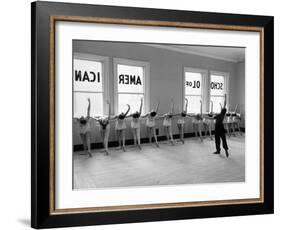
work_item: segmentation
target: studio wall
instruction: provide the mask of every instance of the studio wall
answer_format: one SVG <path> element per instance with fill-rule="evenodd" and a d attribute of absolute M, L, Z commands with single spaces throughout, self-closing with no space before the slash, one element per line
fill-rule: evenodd
<path fill-rule="evenodd" d="M 242 113 L 244 113 L 245 89 L 245 64 L 227 61 L 191 54 L 178 52 L 170 50 L 146 46 L 141 44 L 123 43 L 110 43 L 91 41 L 73 41 L 73 52 L 99 55 L 109 57 L 109 100 L 114 104 L 113 85 L 113 58 L 121 58 L 147 62 L 150 62 L 150 108 L 154 108 L 158 101 L 160 101 L 159 114 L 163 114 L 168 112 L 170 107 L 170 99 L 173 98 L 175 102 L 175 110 L 180 111 L 183 104 L 183 73 L 184 67 L 188 67 L 202 69 L 209 71 L 229 72 L 229 107 L 232 111 L 236 104 L 241 104 Z M 99 131 L 99 127 L 94 121 L 90 123 L 92 128 L 91 139 L 93 143 L 101 142 Z M 81 144 L 76 122 L 73 122 L 73 145 Z M 109 141 L 116 141 L 116 134 L 114 129 L 115 123 L 111 122 Z M 191 118 L 185 123 L 185 133 L 191 133 L 192 129 Z M 126 139 L 132 139 L 132 134 L 130 130 L 130 119 L 127 120 Z M 164 135 L 164 131 L 162 125 L 162 119 L 156 121 L 159 128 L 159 135 Z M 146 130 L 143 120 L 141 131 L 141 138 L 146 137 Z M 173 132 L 177 133 L 176 119 L 173 120 Z M 202 112 L 208 112 L 207 106 L 205 106 Z"/>

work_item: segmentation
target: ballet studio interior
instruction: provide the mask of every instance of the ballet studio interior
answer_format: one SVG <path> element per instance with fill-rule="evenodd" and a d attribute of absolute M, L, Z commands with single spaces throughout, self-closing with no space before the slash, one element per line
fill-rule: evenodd
<path fill-rule="evenodd" d="M 245 47 L 231 47 L 197 46 L 185 44 L 159 44 L 145 43 L 73 40 L 73 123 L 72 127 L 73 169 L 73 189 L 120 188 L 124 187 L 176 185 L 191 184 L 245 182 Z"/>

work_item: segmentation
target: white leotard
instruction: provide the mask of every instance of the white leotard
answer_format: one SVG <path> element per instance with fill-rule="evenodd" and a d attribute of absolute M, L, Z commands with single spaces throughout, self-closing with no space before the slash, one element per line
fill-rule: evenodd
<path fill-rule="evenodd" d="M 150 117 L 152 116 L 148 115 L 146 121 L 146 126 L 149 127 L 155 127 L 155 117 Z"/>
<path fill-rule="evenodd" d="M 193 116 L 192 123 L 197 124 L 199 124 L 203 121 L 200 119 L 196 119 L 198 118 L 194 117 Z"/>
<path fill-rule="evenodd" d="M 177 124 L 184 124 L 185 122 L 185 118 L 184 117 L 180 117 L 177 121 Z"/>
<path fill-rule="evenodd" d="M 91 131 L 90 123 L 88 119 L 86 122 L 86 124 L 81 124 L 79 121 L 79 133 L 82 134 L 86 134 L 86 133 Z"/>
<path fill-rule="evenodd" d="M 132 118 L 131 124 L 131 128 L 140 128 L 140 119 L 138 118 Z"/>
<path fill-rule="evenodd" d="M 165 117 L 163 121 L 163 126 L 167 127 L 171 127 L 172 123 L 172 118 L 168 117 L 170 116 L 165 116 Z"/>
<path fill-rule="evenodd" d="M 203 118 L 203 123 L 204 123 L 208 125 L 212 124 L 213 122 L 213 120 L 209 119 Z"/>
<path fill-rule="evenodd" d="M 118 118 L 117 117 L 115 124 L 115 129 L 118 130 L 122 130 L 126 129 L 126 123 L 124 118 L 123 120 Z"/>

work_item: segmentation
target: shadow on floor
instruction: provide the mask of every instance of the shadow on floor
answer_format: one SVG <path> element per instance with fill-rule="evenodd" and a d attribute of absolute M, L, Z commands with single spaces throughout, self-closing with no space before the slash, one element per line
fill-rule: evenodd
<path fill-rule="evenodd" d="M 30 227 L 30 219 L 18 219 L 18 222 L 25 226 Z"/>

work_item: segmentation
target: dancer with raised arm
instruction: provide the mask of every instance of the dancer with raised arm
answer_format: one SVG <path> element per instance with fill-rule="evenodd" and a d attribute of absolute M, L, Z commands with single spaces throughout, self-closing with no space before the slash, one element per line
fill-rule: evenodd
<path fill-rule="evenodd" d="M 146 118 L 146 123 L 147 131 L 149 138 L 149 142 L 151 145 L 152 141 L 152 136 L 154 137 L 156 146 L 159 147 L 158 140 L 157 142 L 157 137 L 155 127 L 155 119 L 156 119 L 159 107 L 159 101 L 158 103 L 155 110 L 153 110 L 149 113 L 141 117 Z"/>
<path fill-rule="evenodd" d="M 234 121 L 236 116 L 236 112 L 238 104 L 237 103 L 233 112 L 229 111 L 226 115 L 227 117 L 227 121 L 229 128 L 228 126 L 229 130 L 229 136 L 230 138 L 231 134 L 234 136 L 236 136 L 235 133 Z"/>
<path fill-rule="evenodd" d="M 224 117 L 223 124 L 225 128 L 226 132 L 228 136 L 229 138 L 230 136 L 230 126 L 231 122 L 230 118 L 231 114 L 228 112 L 227 112 Z M 221 112 L 224 107 L 226 109 L 226 97 L 227 97 L 225 93 L 225 96 L 224 105 L 223 107 L 221 103 L 220 102 Z"/>
<path fill-rule="evenodd" d="M 193 120 L 192 121 L 193 127 L 195 134 L 195 135 L 197 138 L 199 133 L 200 140 L 203 141 L 202 136 L 201 126 L 203 118 L 202 113 L 202 100 L 200 100 L 200 114 L 195 114 L 197 115 L 193 116 Z"/>
<path fill-rule="evenodd" d="M 180 137 L 180 141 L 184 144 L 184 129 L 185 119 L 187 116 L 187 114 L 188 100 L 186 97 L 185 102 L 185 106 L 184 110 L 178 115 L 180 116 L 177 121 L 177 125 L 179 132 Z"/>
<path fill-rule="evenodd" d="M 114 117 L 113 119 L 116 119 L 115 128 L 117 133 L 117 137 L 120 149 L 123 149 L 124 153 L 126 151 L 125 146 L 125 136 L 126 124 L 125 119 L 130 110 L 130 105 L 127 104 L 128 108 L 126 112 L 124 114 L 123 112 L 120 114 Z"/>
<path fill-rule="evenodd" d="M 236 131 L 236 127 L 237 128 L 241 136 L 242 136 L 242 132 L 240 128 L 240 124 L 242 119 L 241 116 L 241 105 L 239 105 L 239 109 L 239 113 L 235 112 L 237 111 L 237 107 L 238 105 L 236 105 L 235 109 L 232 115 L 233 119 L 233 127 L 234 131 Z"/>
<path fill-rule="evenodd" d="M 171 99 L 171 103 L 170 110 L 169 112 L 161 116 L 158 117 L 160 118 L 164 118 L 163 123 L 164 130 L 167 138 L 167 141 L 171 143 L 171 145 L 174 145 L 174 143 L 172 131 L 172 119 L 174 115 L 173 112 L 174 114 L 174 104 L 173 99 Z"/>
<path fill-rule="evenodd" d="M 91 116 L 90 118 L 91 103 L 90 98 L 87 99 L 88 101 L 87 115 L 86 117 L 82 116 L 79 118 L 74 118 L 74 120 L 78 122 L 79 130 L 80 137 L 83 144 L 83 148 L 89 156 L 90 157 L 92 157 L 91 148 L 90 134 L 91 130 L 90 124 Z"/>
<path fill-rule="evenodd" d="M 216 154 L 220 154 L 220 141 L 222 138 L 223 147 L 225 150 L 226 157 L 229 157 L 228 147 L 225 134 L 225 130 L 223 122 L 224 121 L 227 110 L 226 107 L 226 93 L 225 95 L 225 99 L 224 106 L 219 114 L 214 117 L 215 121 L 215 136 L 216 152 L 213 153 Z"/>
<path fill-rule="evenodd" d="M 110 119 L 111 109 L 111 105 L 109 101 L 107 101 L 107 103 L 109 107 L 108 112 L 108 116 L 103 118 L 97 117 L 92 118 L 97 121 L 99 123 L 100 127 L 100 133 L 103 143 L 104 149 L 107 156 L 109 154 L 108 149 L 108 141 L 110 130 Z"/>
<path fill-rule="evenodd" d="M 207 117 L 204 117 L 203 120 L 203 124 L 205 136 L 207 136 L 207 135 L 209 131 L 209 136 L 211 140 L 213 140 L 212 133 L 212 126 L 213 120 L 211 119 L 209 119 L 209 117 L 213 117 L 213 103 L 214 102 L 210 101 L 211 105 L 211 112 L 207 114 Z"/>
<path fill-rule="evenodd" d="M 143 100 L 141 97 L 141 102 L 139 110 L 134 113 L 130 115 L 132 117 L 131 126 L 133 134 L 134 141 L 134 145 L 137 146 L 141 151 L 140 138 L 140 118 L 142 111 L 143 104 Z"/>

